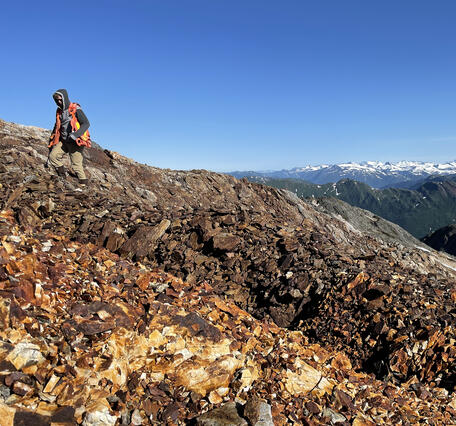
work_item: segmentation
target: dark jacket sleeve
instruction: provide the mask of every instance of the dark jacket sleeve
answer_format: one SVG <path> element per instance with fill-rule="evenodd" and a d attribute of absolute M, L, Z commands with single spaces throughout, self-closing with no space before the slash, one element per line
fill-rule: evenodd
<path fill-rule="evenodd" d="M 76 117 L 80 125 L 80 127 L 74 134 L 77 138 L 81 137 L 84 133 L 84 132 L 89 129 L 90 123 L 86 116 L 82 110 L 83 109 L 77 109 L 76 113 Z"/>

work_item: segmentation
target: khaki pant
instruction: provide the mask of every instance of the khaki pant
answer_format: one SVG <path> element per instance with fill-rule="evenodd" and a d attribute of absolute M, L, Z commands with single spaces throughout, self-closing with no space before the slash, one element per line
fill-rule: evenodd
<path fill-rule="evenodd" d="M 61 140 L 58 144 L 53 147 L 51 152 L 49 156 L 49 161 L 52 166 L 56 168 L 63 166 L 63 157 L 68 153 L 70 157 L 71 165 L 74 171 L 77 175 L 79 179 L 87 179 L 83 167 L 83 147 L 79 146 L 75 143 L 71 142 L 67 143 L 62 143 Z"/>

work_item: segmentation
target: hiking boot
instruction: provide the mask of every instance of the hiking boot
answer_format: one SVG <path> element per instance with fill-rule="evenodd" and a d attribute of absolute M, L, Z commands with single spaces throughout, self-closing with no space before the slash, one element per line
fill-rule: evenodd
<path fill-rule="evenodd" d="M 57 167 L 56 169 L 58 176 L 62 177 L 63 178 L 67 177 L 66 176 L 66 174 L 64 166 L 59 166 L 61 167 Z"/>
<path fill-rule="evenodd" d="M 79 179 L 79 183 L 82 187 L 83 186 L 87 185 L 88 181 L 88 179 Z"/>

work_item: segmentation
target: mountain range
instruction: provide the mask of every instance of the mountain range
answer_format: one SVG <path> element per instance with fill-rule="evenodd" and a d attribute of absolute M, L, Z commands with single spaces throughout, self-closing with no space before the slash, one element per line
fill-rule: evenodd
<path fill-rule="evenodd" d="M 434 175 L 439 175 L 456 174 L 456 161 L 439 164 L 428 162 L 402 161 L 394 163 L 386 162 L 367 161 L 358 163 L 353 162 L 330 165 L 323 165 L 300 167 L 287 170 L 273 171 L 236 171 L 228 173 L 238 178 L 247 177 L 263 177 L 279 179 L 290 178 L 304 180 L 312 183 L 319 184 L 333 183 L 343 179 L 349 179 L 364 183 L 374 188 L 400 187 L 407 188 L 428 177 Z"/>
<path fill-rule="evenodd" d="M 429 248 L 396 225 L 337 199 L 301 199 L 295 193 L 204 170 L 178 171 L 151 167 L 95 146 L 85 151 L 85 166 L 90 185 L 82 188 L 71 173 L 63 179 L 46 167 L 48 130 L 0 121 L 0 411 L 2 425 L 155 425 L 219 425 L 228 424 L 264 426 L 352 424 L 358 426 L 456 423 L 456 345 L 456 258 Z"/>

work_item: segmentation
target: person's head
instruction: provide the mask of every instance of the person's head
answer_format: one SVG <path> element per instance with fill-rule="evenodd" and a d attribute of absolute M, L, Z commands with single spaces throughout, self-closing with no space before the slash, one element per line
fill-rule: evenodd
<path fill-rule="evenodd" d="M 59 89 L 53 93 L 53 98 L 58 107 L 62 110 L 66 110 L 69 106 L 70 105 L 70 101 L 66 89 Z"/>
<path fill-rule="evenodd" d="M 63 98 L 60 94 L 56 93 L 54 93 L 53 98 L 56 103 L 58 107 L 62 108 L 63 106 Z"/>

